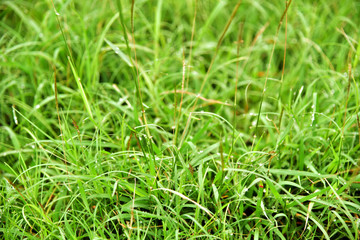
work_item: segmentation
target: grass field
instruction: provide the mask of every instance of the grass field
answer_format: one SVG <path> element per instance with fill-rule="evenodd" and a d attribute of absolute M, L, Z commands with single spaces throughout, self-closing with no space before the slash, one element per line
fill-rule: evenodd
<path fill-rule="evenodd" d="M 309 239 L 360 239 L 360 129 L 359 110 L 360 2 L 355 0 L 341 1 L 329 0 L 325 1 L 203 0 L 164 1 L 128 0 L 79 1 L 67 0 L 1 0 L 0 8 L 0 239 Z"/>

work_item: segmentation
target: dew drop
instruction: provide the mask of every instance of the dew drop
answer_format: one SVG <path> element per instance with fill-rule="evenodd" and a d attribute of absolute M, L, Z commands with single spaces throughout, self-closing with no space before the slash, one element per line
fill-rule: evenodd
<path fill-rule="evenodd" d="M 18 120 L 15 112 L 15 108 L 13 107 L 12 111 L 13 109 L 13 116 L 14 122 L 17 126 L 18 124 Z"/>
<path fill-rule="evenodd" d="M 304 88 L 304 86 L 302 86 L 299 91 L 299 96 L 301 94 Z"/>

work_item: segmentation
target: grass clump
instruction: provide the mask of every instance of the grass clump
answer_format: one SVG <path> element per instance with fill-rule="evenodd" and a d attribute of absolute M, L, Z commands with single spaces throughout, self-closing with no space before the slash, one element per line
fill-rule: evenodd
<path fill-rule="evenodd" d="M 199 1 L 75 1 L 5 1 L 0 2 L 0 66 L 0 235 L 2 239 L 278 239 L 359 239 L 360 205 L 359 148 L 360 144 L 359 103 L 359 3 L 353 0 L 341 5 L 336 1 Z"/>

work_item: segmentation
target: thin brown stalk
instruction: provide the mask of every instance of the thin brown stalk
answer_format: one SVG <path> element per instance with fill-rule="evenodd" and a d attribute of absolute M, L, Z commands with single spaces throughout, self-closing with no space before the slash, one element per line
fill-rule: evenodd
<path fill-rule="evenodd" d="M 239 0 L 235 7 L 234 8 L 232 13 L 226 25 L 225 26 L 223 31 L 218 41 L 215 51 L 208 69 L 204 78 L 202 84 L 198 93 L 191 111 L 192 113 L 196 108 L 196 106 L 199 99 L 201 99 L 201 94 L 204 88 L 209 76 L 209 74 L 212 68 L 212 66 L 216 58 L 216 57 L 221 45 L 226 33 L 230 26 L 241 4 L 242 0 Z M 188 125 L 190 121 L 191 112 L 185 128 L 183 132 L 181 137 L 181 141 L 179 146 L 181 146 L 184 140 L 187 130 Z"/>
<path fill-rule="evenodd" d="M 237 89 L 239 77 L 239 60 L 236 63 L 236 68 L 235 87 L 234 96 L 233 113 L 233 117 L 234 121 L 233 125 L 232 144 L 231 151 L 230 149 L 229 158 L 231 155 L 234 147 L 235 141 L 235 133 L 237 125 L 236 116 L 237 97 Z M 243 29 L 244 24 L 242 23 L 240 23 L 238 36 L 237 43 L 237 59 L 239 59 L 240 52 L 240 46 L 243 41 L 242 39 Z"/>
<path fill-rule="evenodd" d="M 269 22 L 267 22 L 256 34 L 250 46 L 248 54 L 246 58 L 244 59 L 246 59 L 243 63 L 241 69 L 242 71 L 239 75 L 239 79 L 240 77 L 242 72 L 246 71 L 245 70 L 245 68 L 249 60 L 254 47 L 258 39 L 263 33 L 269 25 Z M 247 113 L 249 108 L 248 104 L 247 91 L 250 85 L 250 84 L 246 87 L 245 96 L 245 105 L 244 109 L 245 113 Z"/>
<path fill-rule="evenodd" d="M 56 187 L 55 187 L 48 199 L 46 203 L 44 208 L 46 209 L 48 206 L 51 200 L 54 199 L 55 195 L 54 194 L 57 189 Z M 49 208 L 48 212 L 50 210 Z"/>
<path fill-rule="evenodd" d="M 267 22 L 256 34 L 250 46 L 248 55 L 247 56 L 245 59 L 246 59 L 243 63 L 241 70 L 242 68 L 243 72 L 250 58 L 250 56 L 255 45 L 258 39 L 263 33 L 269 25 L 269 22 Z"/>
<path fill-rule="evenodd" d="M 209 74 L 211 70 L 217 55 L 223 40 L 237 12 L 237 11 L 241 4 L 242 0 L 239 0 L 235 7 L 234 8 L 232 13 L 219 39 L 216 47 L 215 52 L 213 56 L 210 64 L 203 81 L 199 91 L 198 94 L 198 96 L 200 96 L 204 88 L 209 76 Z M 195 102 L 192 108 L 192 111 L 194 111 L 196 107 L 199 97 L 195 99 Z"/>
<path fill-rule="evenodd" d="M 272 49 L 270 56 L 269 62 L 267 68 L 265 81 L 263 90 L 260 102 L 260 104 L 257 118 L 255 130 L 255 137 L 258 131 L 258 125 L 260 120 L 260 116 L 263 102 L 265 95 L 265 94 L 267 83 L 269 76 L 270 68 L 272 61 L 272 60 L 277 42 L 278 37 L 283 20 L 286 15 L 290 5 L 291 5 L 292 0 L 290 0 L 287 4 L 282 16 L 281 16 L 276 32 L 276 34 Z"/>
<path fill-rule="evenodd" d="M 81 141 L 81 137 L 79 128 L 75 120 L 73 118 L 72 120 L 73 126 L 74 126 L 77 132 L 80 143 Z"/>
<path fill-rule="evenodd" d="M 237 97 L 237 88 L 239 77 L 239 63 L 240 61 L 238 60 L 236 63 L 236 72 L 235 83 L 234 100 L 234 127 L 236 130 L 236 115 Z M 241 23 L 239 29 L 238 39 L 237 44 L 237 59 L 239 59 L 240 52 L 240 46 L 242 42 L 243 27 L 243 23 Z"/>

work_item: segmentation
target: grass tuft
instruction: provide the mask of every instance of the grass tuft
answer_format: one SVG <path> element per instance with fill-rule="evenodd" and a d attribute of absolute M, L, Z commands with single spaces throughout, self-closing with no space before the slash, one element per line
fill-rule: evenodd
<path fill-rule="evenodd" d="M 0 5 L 0 239 L 336 239 L 360 239 L 360 185 L 359 56 L 359 3 L 353 0 L 343 4 L 335 0 L 321 1 L 186 1 L 45 1 L 4 0 Z"/>

